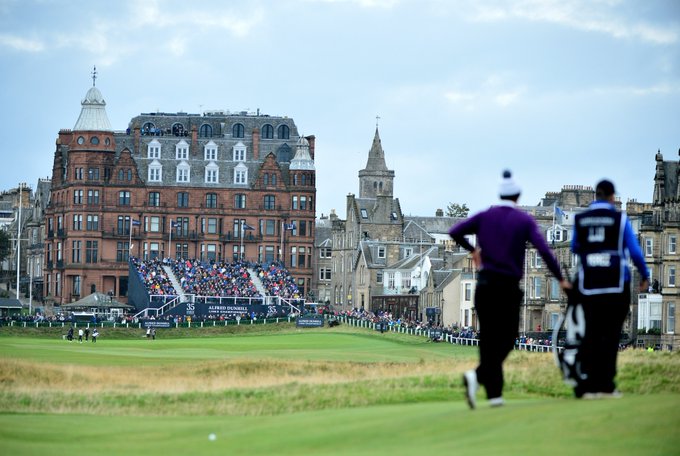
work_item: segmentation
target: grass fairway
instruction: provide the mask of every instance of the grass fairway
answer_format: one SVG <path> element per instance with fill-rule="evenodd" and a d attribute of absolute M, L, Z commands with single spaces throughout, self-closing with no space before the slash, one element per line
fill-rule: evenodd
<path fill-rule="evenodd" d="M 674 455 L 680 446 L 680 359 L 676 353 L 625 352 L 621 354 L 619 385 L 626 395 L 620 400 L 576 401 L 562 384 L 549 354 L 512 352 L 507 364 L 506 407 L 491 410 L 480 397 L 480 409 L 470 412 L 462 399 L 461 373 L 476 363 L 476 348 L 429 343 L 419 337 L 376 333 L 345 327 L 315 330 L 270 327 L 237 333 L 226 332 L 205 337 L 173 337 L 173 332 L 160 332 L 161 340 L 147 341 L 134 332 L 126 338 L 103 337 L 98 343 L 68 343 L 57 337 L 8 335 L 0 331 L 0 446 L 3 454 L 63 455 L 83 452 L 96 455 L 309 454 L 419 454 L 507 455 L 560 454 Z"/>

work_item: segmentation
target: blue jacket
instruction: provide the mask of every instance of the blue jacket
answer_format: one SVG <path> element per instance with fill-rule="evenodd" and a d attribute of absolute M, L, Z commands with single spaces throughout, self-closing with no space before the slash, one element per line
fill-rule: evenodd
<path fill-rule="evenodd" d="M 641 279 L 645 280 L 649 279 L 649 272 L 639 244 L 629 220 L 625 217 L 625 224 L 623 236 L 623 245 L 624 253 L 631 259 L 641 275 Z M 615 206 L 605 201 L 596 201 L 590 204 L 590 209 L 609 209 L 616 212 Z M 577 240 L 576 232 L 574 230 L 571 243 L 571 249 L 576 254 L 580 254 L 580 247 Z M 624 277 L 625 282 L 630 282 L 631 278 L 631 271 L 626 262 Z"/>

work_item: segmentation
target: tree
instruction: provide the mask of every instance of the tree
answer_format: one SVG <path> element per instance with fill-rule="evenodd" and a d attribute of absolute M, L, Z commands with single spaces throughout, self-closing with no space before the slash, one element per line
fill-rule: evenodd
<path fill-rule="evenodd" d="M 8 234 L 5 230 L 0 229 L 0 262 L 4 261 L 7 256 L 9 256 L 11 247 L 11 242 L 10 238 Z"/>
<path fill-rule="evenodd" d="M 468 216 L 470 210 L 465 203 L 461 204 L 455 203 L 449 203 L 446 210 L 446 215 L 450 217 L 464 218 Z"/>

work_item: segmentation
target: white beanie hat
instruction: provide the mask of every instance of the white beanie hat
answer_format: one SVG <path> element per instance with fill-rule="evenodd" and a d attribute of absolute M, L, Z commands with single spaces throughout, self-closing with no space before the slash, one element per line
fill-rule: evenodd
<path fill-rule="evenodd" d="M 499 188 L 499 197 L 508 197 L 522 194 L 521 193 L 521 189 L 514 180 L 510 171 L 505 169 Z"/>

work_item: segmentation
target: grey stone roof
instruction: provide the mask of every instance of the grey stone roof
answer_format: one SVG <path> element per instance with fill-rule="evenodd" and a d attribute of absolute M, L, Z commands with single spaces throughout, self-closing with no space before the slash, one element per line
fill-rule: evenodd
<path fill-rule="evenodd" d="M 77 301 L 62 305 L 61 308 L 65 310 L 71 310 L 83 308 L 99 307 L 102 308 L 133 308 L 134 306 L 119 302 L 103 293 L 96 292 L 84 297 Z"/>
<path fill-rule="evenodd" d="M 170 136 L 142 136 L 140 154 L 131 154 L 136 163 L 140 178 L 149 188 L 155 185 L 164 186 L 171 185 L 216 188 L 250 188 L 257 177 L 257 173 L 266 155 L 260 154 L 258 160 L 254 159 L 252 148 L 248 141 L 241 139 L 202 138 L 197 141 L 196 151 L 190 150 L 188 158 L 184 160 L 176 159 L 176 146 L 181 140 L 190 145 L 190 138 Z M 274 151 L 284 182 L 289 182 L 289 163 L 284 162 L 292 148 L 284 143 L 278 146 L 278 150 Z M 190 182 L 177 182 L 177 168 L 183 162 L 190 166 Z M 247 184 L 234 184 L 234 169 L 244 165 L 247 169 Z M 161 176 L 162 182 L 154 182 L 148 181 L 148 171 L 151 164 L 162 166 Z M 218 170 L 218 183 L 205 183 L 205 175 L 206 167 L 216 165 Z M 242 143 L 246 148 L 246 161 L 233 161 L 233 149 L 238 143 Z M 132 151 L 134 146 L 127 135 L 116 134 L 116 142 L 118 149 L 122 150 L 121 145 Z M 211 141 L 217 146 L 217 160 L 206 160 L 204 154 L 205 146 Z M 161 146 L 160 159 L 148 158 L 148 146 L 153 141 L 157 141 Z"/>
<path fill-rule="evenodd" d="M 359 213 L 357 215 L 361 223 L 385 223 L 388 221 L 394 223 L 398 222 L 401 223 L 401 211 L 398 199 L 384 197 L 386 198 L 381 198 L 381 202 L 389 200 L 388 210 L 389 214 L 385 213 L 384 209 L 380 208 L 378 204 L 379 202 L 377 198 L 355 198 L 354 200 Z M 365 209 L 366 217 L 365 219 L 363 215 L 362 209 Z M 396 218 L 391 215 L 392 214 L 396 214 Z"/>
<path fill-rule="evenodd" d="M 332 227 L 331 223 L 329 219 L 317 219 L 315 223 L 315 242 L 318 247 L 325 246 L 332 246 Z"/>
<path fill-rule="evenodd" d="M 404 216 L 405 230 L 410 230 L 414 232 L 418 230 L 423 230 L 429 234 L 447 234 L 449 229 L 456 223 L 464 219 L 453 217 L 441 217 L 433 216 L 429 217 L 419 216 Z"/>
<path fill-rule="evenodd" d="M 85 97 L 81 102 L 82 107 L 80 115 L 73 129 L 75 131 L 112 131 L 111 125 L 107 116 L 105 108 L 106 104 L 101 93 L 97 88 L 93 86 L 88 91 Z"/>
<path fill-rule="evenodd" d="M 385 160 L 384 151 L 383 151 L 379 134 L 377 126 L 376 128 L 372 145 L 368 155 L 367 163 L 365 169 L 375 171 L 388 171 L 388 169 Z"/>
<path fill-rule="evenodd" d="M 0 308 L 8 309 L 11 308 L 16 308 L 20 309 L 22 306 L 21 302 L 18 299 L 14 298 L 0 298 Z"/>
<path fill-rule="evenodd" d="M 306 138 L 302 137 L 301 136 L 297 144 L 297 148 L 295 156 L 290 164 L 290 170 L 315 170 L 314 162 L 311 157 L 309 151 L 309 143 Z"/>
<path fill-rule="evenodd" d="M 441 290 L 453 280 L 461 274 L 461 270 L 457 269 L 447 270 L 433 271 L 432 273 L 435 289 L 437 291 Z"/>
<path fill-rule="evenodd" d="M 417 253 L 397 261 L 386 269 L 405 269 L 410 270 L 415 268 L 427 257 L 436 254 L 438 249 L 435 245 L 435 247 L 431 247 L 421 254 L 422 253 Z"/>

